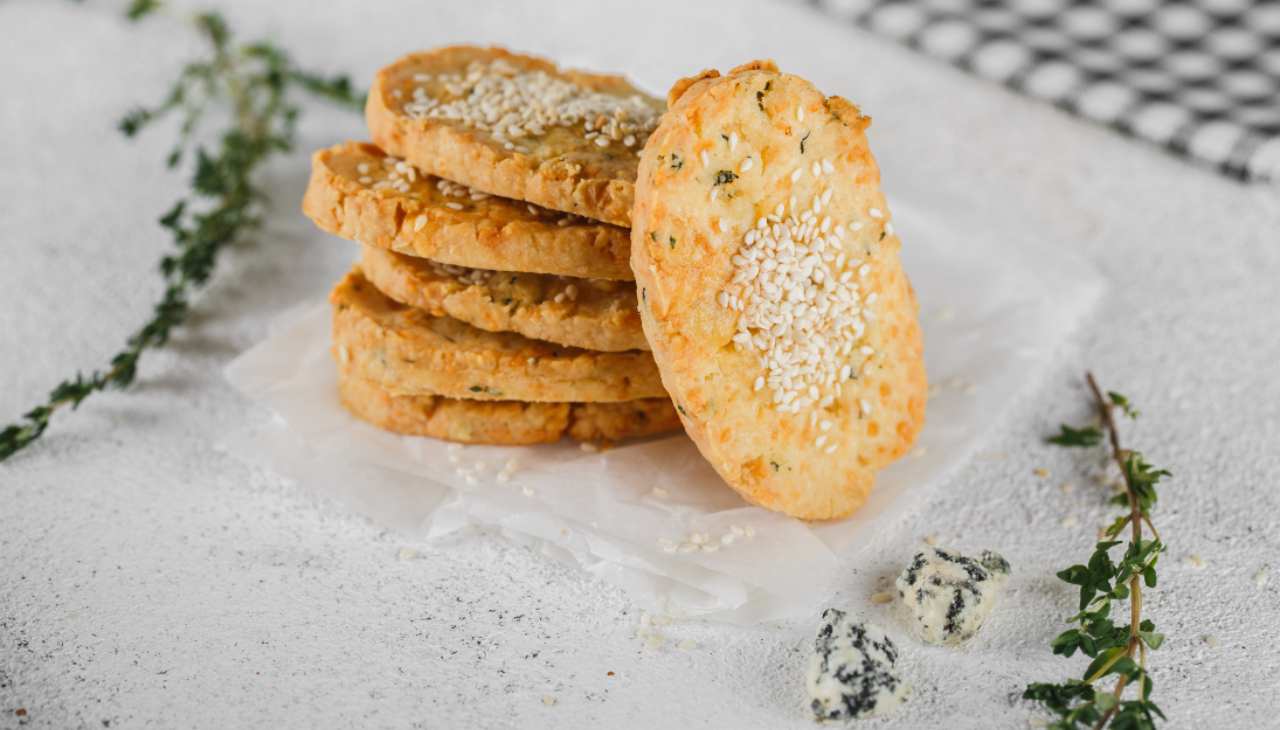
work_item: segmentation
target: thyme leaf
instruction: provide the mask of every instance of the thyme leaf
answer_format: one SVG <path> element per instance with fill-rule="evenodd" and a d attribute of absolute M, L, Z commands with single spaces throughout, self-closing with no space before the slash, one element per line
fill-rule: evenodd
<path fill-rule="evenodd" d="M 1069 679 L 1060 683 L 1033 683 L 1026 686 L 1021 697 L 1038 703 L 1056 717 L 1049 727 L 1061 730 L 1084 728 L 1122 730 L 1153 729 L 1165 715 L 1150 698 L 1153 685 L 1146 668 L 1147 651 L 1159 649 L 1165 638 L 1150 619 L 1142 618 L 1142 590 L 1157 586 L 1156 563 L 1166 548 L 1150 519 L 1150 511 L 1157 501 L 1155 486 L 1171 473 L 1151 466 L 1139 452 L 1122 448 L 1114 413 L 1117 409 L 1131 418 L 1138 416 L 1127 398 L 1114 392 L 1103 394 L 1091 372 L 1085 376 L 1104 428 L 1061 426 L 1061 432 L 1047 441 L 1064 447 L 1087 447 L 1100 445 L 1106 436 L 1111 457 L 1124 477 L 1125 491 L 1114 500 L 1127 509 L 1104 532 L 1108 539 L 1096 543 L 1087 563 L 1073 565 L 1057 573 L 1059 579 L 1079 589 L 1078 613 L 1067 620 L 1076 626 L 1057 636 L 1049 645 L 1055 655 L 1070 657 L 1078 651 L 1092 659 L 1079 679 Z M 1129 623 L 1117 625 L 1110 616 L 1116 602 L 1128 602 Z M 1111 691 L 1101 691 L 1096 685 L 1114 674 L 1115 682 Z M 1117 562 L 1110 552 L 1124 543 L 1124 551 Z M 1131 531 L 1128 542 L 1116 539 L 1127 527 Z M 1129 686 L 1137 687 L 1136 693 L 1125 694 Z"/>
<path fill-rule="evenodd" d="M 76 408 L 93 393 L 131 386 L 144 352 L 166 345 L 174 330 L 186 323 L 194 295 L 207 284 L 223 251 L 261 227 L 268 193 L 255 182 L 256 173 L 269 159 L 292 149 L 300 110 L 293 92 L 300 91 L 359 111 L 363 106 L 363 95 L 356 93 L 346 76 L 324 77 L 296 66 L 283 50 L 266 42 L 237 45 L 224 19 L 216 13 L 202 13 L 195 17 L 195 27 L 209 47 L 206 57 L 182 66 L 168 94 L 155 107 L 140 107 L 123 116 L 118 127 L 124 135 L 132 137 L 157 121 L 177 112 L 183 118 L 177 141 L 165 160 L 171 168 L 194 153 L 190 192 L 177 200 L 157 222 L 172 235 L 174 250 L 161 258 L 158 267 L 166 288 L 153 307 L 151 318 L 131 335 L 105 368 L 69 378 L 52 388 L 44 402 L 28 410 L 19 421 L 0 430 L 0 462 L 40 439 L 59 410 Z M 210 147 L 194 141 L 207 112 L 223 106 L 233 111 L 226 126 L 211 137 L 216 140 Z M 155 0 L 134 0 L 125 11 L 126 17 L 136 22 L 155 12 L 161 5 Z"/>

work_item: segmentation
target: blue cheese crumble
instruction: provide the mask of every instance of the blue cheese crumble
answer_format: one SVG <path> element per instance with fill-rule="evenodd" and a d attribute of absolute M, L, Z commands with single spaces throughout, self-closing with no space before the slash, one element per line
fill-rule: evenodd
<path fill-rule="evenodd" d="M 912 561 L 896 580 L 896 588 L 912 632 L 924 642 L 943 645 L 956 645 L 971 638 L 981 627 L 994 606 L 1011 569 L 1003 557 L 991 551 L 983 551 L 977 559 L 929 546 L 915 555 Z"/>
<path fill-rule="evenodd" d="M 818 631 L 808 671 L 807 686 L 815 719 L 822 721 L 842 721 L 884 714 L 902 702 L 907 692 L 907 687 L 895 672 L 898 650 L 890 639 L 876 626 L 851 618 L 843 611 L 832 608 L 823 613 L 823 622 Z"/>

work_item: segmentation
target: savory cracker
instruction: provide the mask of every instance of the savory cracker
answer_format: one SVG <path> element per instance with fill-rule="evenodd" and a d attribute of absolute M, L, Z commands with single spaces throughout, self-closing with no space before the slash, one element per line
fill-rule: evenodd
<path fill-rule="evenodd" d="M 630 281 L 628 230 L 472 190 L 467 186 L 425 174 L 403 160 L 388 155 L 373 145 L 349 142 L 314 153 L 311 178 L 303 200 L 303 212 L 324 231 L 376 247 L 458 266 Z"/>
<path fill-rule="evenodd" d="M 660 101 L 640 92 L 622 77 L 560 69 L 544 59 L 509 52 L 497 47 L 452 46 L 406 56 L 379 71 L 367 99 L 366 119 L 374 142 L 390 153 L 404 158 L 424 171 L 491 193 L 623 226 L 629 226 L 639 152 L 663 111 Z"/>
<path fill-rule="evenodd" d="M 735 68 L 724 78 L 713 71 L 677 83 L 669 96 L 670 109 L 642 153 L 632 234 L 632 262 L 641 294 L 642 321 L 666 385 L 694 442 L 724 479 L 751 502 L 798 517 L 816 519 L 846 516 L 864 503 L 878 470 L 906 452 L 922 425 L 927 393 L 915 297 L 898 259 L 900 241 L 894 233 L 865 134 L 870 119 L 841 97 L 826 97 L 805 79 L 779 72 L 770 61 Z"/>
<path fill-rule="evenodd" d="M 362 274 L 379 290 L 392 299 L 439 316 L 449 316 L 487 331 L 515 332 L 531 338 L 597 351 L 648 350 L 637 310 L 634 284 L 629 283 L 459 267 L 364 246 L 361 263 Z"/>
<path fill-rule="evenodd" d="M 396 395 L 374 382 L 345 372 L 339 379 L 339 396 L 344 406 L 355 416 L 380 428 L 402 434 L 429 437 L 470 444 L 521 445 L 556 442 L 565 435 L 580 442 L 606 444 L 679 430 L 680 423 L 669 398 L 654 398 L 612 403 L 584 403 L 500 401 L 482 401 L 427 395 Z"/>
<path fill-rule="evenodd" d="M 518 334 L 489 332 L 448 317 L 435 317 L 420 309 L 400 304 L 377 290 L 356 267 L 335 288 L 329 297 L 334 308 L 333 330 L 334 350 L 343 372 L 349 370 L 397 394 L 428 394 L 482 400 L 613 402 L 665 396 L 655 364 L 649 352 L 595 352 L 529 339 Z"/>

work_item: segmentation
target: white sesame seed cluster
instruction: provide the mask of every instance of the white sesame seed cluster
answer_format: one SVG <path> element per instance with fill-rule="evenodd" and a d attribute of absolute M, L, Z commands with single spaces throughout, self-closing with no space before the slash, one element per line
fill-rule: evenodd
<path fill-rule="evenodd" d="M 487 62 L 472 62 L 463 73 L 435 74 L 415 73 L 412 98 L 403 104 L 403 113 L 412 118 L 436 118 L 462 122 L 467 127 L 487 131 L 507 150 L 529 151 L 521 142 L 544 135 L 549 128 L 583 126 L 583 138 L 603 148 L 618 143 L 629 149 L 639 149 L 658 123 L 659 113 L 639 95 L 621 96 L 593 91 L 541 71 L 523 71 L 502 60 Z M 443 100 L 432 96 L 424 85 L 431 82 L 439 83 L 450 98 Z"/>
<path fill-rule="evenodd" d="M 812 406 L 827 408 L 842 395 L 843 383 L 861 373 L 875 353 L 865 340 L 867 323 L 874 320 L 875 292 L 865 293 L 860 289 L 871 270 L 871 264 L 842 250 L 848 231 L 861 229 L 862 223 L 838 223 L 822 212 L 829 204 L 834 190 L 820 184 L 819 191 L 803 207 L 794 194 L 743 234 L 737 251 L 732 257 L 733 274 L 728 285 L 718 295 L 718 304 L 738 314 L 734 343 L 738 348 L 757 354 L 763 371 L 752 384 L 756 392 L 768 387 L 774 408 L 783 413 L 797 413 Z M 828 159 L 797 168 L 789 177 L 794 184 L 807 172 L 819 179 L 835 170 Z M 837 447 L 821 434 L 814 445 L 830 453 Z M 815 411 L 810 418 L 824 432 L 832 426 Z M 859 404 L 864 414 L 870 413 L 869 403 Z"/>
<path fill-rule="evenodd" d="M 729 527 L 728 531 L 720 535 L 714 535 L 704 532 L 692 532 L 680 540 L 672 540 L 668 538 L 659 538 L 657 542 L 660 549 L 667 553 L 690 553 L 697 552 L 712 553 L 732 545 L 739 541 L 755 539 L 756 530 L 750 525 L 744 527 L 734 524 Z"/>
<path fill-rule="evenodd" d="M 482 286 L 487 284 L 497 272 L 492 270 L 472 268 L 447 264 L 430 260 L 426 260 L 432 272 L 438 276 L 454 278 L 458 282 L 467 286 Z M 575 302 L 581 291 L 578 284 L 568 277 L 554 277 L 556 281 L 563 284 L 563 288 L 552 297 L 554 303 Z"/>
<path fill-rule="evenodd" d="M 360 176 L 357 181 L 364 185 L 369 185 L 375 190 L 390 189 L 400 193 L 410 193 L 410 183 L 416 182 L 420 175 L 416 168 L 402 159 L 390 156 L 382 158 L 382 174 L 385 176 L 375 180 L 374 175 L 378 173 L 370 163 L 362 162 L 357 165 L 357 170 Z"/>
<path fill-rule="evenodd" d="M 452 277 L 461 284 L 469 286 L 486 284 L 492 277 L 495 272 L 490 270 L 471 268 L 442 263 L 426 259 L 432 272 L 438 276 Z"/>

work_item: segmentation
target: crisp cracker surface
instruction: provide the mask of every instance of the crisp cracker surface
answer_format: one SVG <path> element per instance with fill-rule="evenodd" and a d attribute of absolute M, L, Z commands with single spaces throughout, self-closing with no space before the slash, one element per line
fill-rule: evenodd
<path fill-rule="evenodd" d="M 466 124 L 461 118 L 415 115 L 414 110 L 427 105 L 445 105 L 466 100 L 475 84 L 447 82 L 475 68 L 506 68 L 513 74 L 544 74 L 552 80 L 571 84 L 578 94 L 603 94 L 649 127 L 661 112 L 661 102 L 640 92 L 622 77 L 561 69 L 543 58 L 512 53 L 498 47 L 452 46 L 408 55 L 379 71 L 367 99 L 366 118 L 374 142 L 390 153 L 405 158 L 427 172 L 491 193 L 623 226 L 629 226 L 638 156 L 648 130 L 610 136 L 603 145 L 588 137 L 587 119 L 570 124 L 526 124 L 514 135 Z M 500 112 L 518 123 L 526 109 L 518 107 Z"/>
<path fill-rule="evenodd" d="M 825 96 L 804 79 L 778 72 L 771 62 L 755 62 L 721 76 L 713 71 L 677 83 L 669 98 L 670 109 L 644 149 L 640 166 L 632 233 L 632 264 L 640 291 L 642 320 L 665 384 L 698 448 L 726 482 L 751 502 L 798 517 L 822 519 L 846 516 L 865 503 L 877 471 L 907 451 L 923 423 L 927 389 L 915 296 L 897 258 L 900 242 L 894 233 L 864 130 L 870 121 L 845 99 Z M 748 231 L 774 232 L 780 205 L 783 219 L 799 214 L 824 194 L 827 200 L 812 223 L 828 233 L 835 229 L 825 216 L 844 226 L 841 240 L 830 238 L 831 270 L 856 286 L 863 305 L 863 335 L 841 368 L 840 388 L 817 393 L 821 401 L 793 413 L 780 409 L 772 386 L 760 386 L 770 375 L 760 353 L 736 342 L 740 312 L 725 304 L 724 293 L 735 286 L 735 256 L 745 252 Z M 776 302 L 788 301 L 788 292 L 777 292 Z"/>
<path fill-rule="evenodd" d="M 421 258 L 407 256 L 364 245 L 360 264 L 365 277 L 384 294 L 395 300 L 439 316 L 449 316 L 484 330 L 515 332 L 534 339 L 597 351 L 648 350 L 637 308 L 633 283 L 452 267 Z"/>
<path fill-rule="evenodd" d="M 341 369 L 373 381 L 395 394 L 426 394 L 482 400 L 613 402 L 666 396 L 650 353 L 635 351 L 608 353 L 583 350 L 530 339 L 517 334 L 484 331 L 449 317 L 438 317 L 388 298 L 367 281 L 357 267 L 339 282 L 329 297 L 333 307 L 333 347 Z"/>
<path fill-rule="evenodd" d="M 339 395 L 342 403 L 353 415 L 380 428 L 401 434 L 431 437 L 468 444 L 521 445 L 555 442 L 567 435 L 574 440 L 598 444 L 606 444 L 679 430 L 680 426 L 674 408 L 667 398 L 658 398 L 612 403 L 535 403 L 515 401 L 480 401 L 428 395 L 396 395 L 374 382 L 348 372 L 340 374 Z"/>
<path fill-rule="evenodd" d="M 338 236 L 388 250 L 459 266 L 617 280 L 631 280 L 628 232 L 622 228 L 496 196 L 476 194 L 462 186 L 417 171 L 396 167 L 402 162 L 370 144 L 348 142 L 318 151 L 312 157 L 312 174 L 303 199 L 302 211 L 321 229 Z"/>

